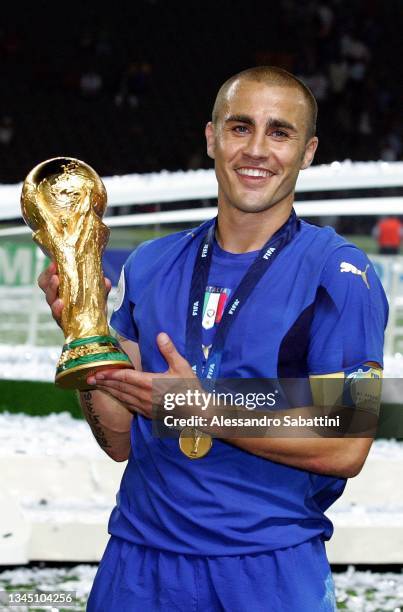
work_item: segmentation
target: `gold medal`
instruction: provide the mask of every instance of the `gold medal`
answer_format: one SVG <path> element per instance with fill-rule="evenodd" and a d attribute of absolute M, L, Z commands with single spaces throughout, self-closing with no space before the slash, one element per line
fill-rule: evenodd
<path fill-rule="evenodd" d="M 212 439 L 210 435 L 192 427 L 186 427 L 181 432 L 179 438 L 179 448 L 189 459 L 198 459 L 203 457 L 208 453 L 212 446 Z"/>

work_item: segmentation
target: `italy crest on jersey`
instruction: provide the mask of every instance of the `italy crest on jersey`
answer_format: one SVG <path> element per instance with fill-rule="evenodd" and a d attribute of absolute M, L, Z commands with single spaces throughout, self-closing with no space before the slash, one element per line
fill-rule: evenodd
<path fill-rule="evenodd" d="M 216 325 L 220 323 L 230 292 L 230 289 L 226 288 L 211 286 L 207 286 L 206 289 L 204 299 L 203 310 L 202 327 L 206 330 L 212 329 Z"/>

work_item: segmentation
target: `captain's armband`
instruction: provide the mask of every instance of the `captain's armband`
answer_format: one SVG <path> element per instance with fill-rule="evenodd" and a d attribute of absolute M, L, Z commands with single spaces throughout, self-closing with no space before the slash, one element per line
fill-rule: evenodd
<path fill-rule="evenodd" d="M 330 374 L 310 375 L 310 383 L 313 401 L 314 405 L 325 407 L 337 406 L 350 408 L 354 407 L 363 411 L 379 415 L 382 386 L 382 377 L 383 373 L 381 368 L 378 364 L 369 362 L 350 369 Z"/>

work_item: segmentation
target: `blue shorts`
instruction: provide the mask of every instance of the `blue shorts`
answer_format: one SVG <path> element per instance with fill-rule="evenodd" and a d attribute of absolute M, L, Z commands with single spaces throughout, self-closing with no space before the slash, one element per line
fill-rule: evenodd
<path fill-rule="evenodd" d="M 333 581 L 323 542 L 319 537 L 297 546 L 254 555 L 207 557 L 177 554 L 135 545 L 112 535 L 98 569 L 88 603 L 87 612 L 287 612 L 333 612 L 336 608 Z"/>

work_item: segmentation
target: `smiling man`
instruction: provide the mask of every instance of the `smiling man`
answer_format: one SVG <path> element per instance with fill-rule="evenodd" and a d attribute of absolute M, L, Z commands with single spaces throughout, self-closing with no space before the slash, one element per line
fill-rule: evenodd
<path fill-rule="evenodd" d="M 368 257 L 329 228 L 319 228 L 299 220 L 292 209 L 297 175 L 312 162 L 318 143 L 315 133 L 317 105 L 310 91 L 297 78 L 276 67 L 258 67 L 236 74 L 220 88 L 206 132 L 208 155 L 214 159 L 219 188 L 217 218 L 197 228 L 143 244 L 129 258 L 122 271 L 119 299 L 111 322 L 137 370 L 101 372 L 87 380 L 95 389 L 82 394 L 81 405 L 99 443 L 114 460 L 129 460 L 109 526 L 111 537 L 99 568 L 87 608 L 91 612 L 200 610 L 238 612 L 329 612 L 335 609 L 333 584 L 323 542 L 332 536 L 332 525 L 323 512 L 342 494 L 347 478 L 358 474 L 368 454 L 372 438 L 218 438 L 206 445 L 199 431 L 190 450 L 181 435 L 179 439 L 153 437 L 151 419 L 151 391 L 154 378 L 245 378 L 380 376 L 387 301 Z M 57 320 L 63 306 L 57 298 L 58 279 L 53 265 L 39 279 Z"/>
<path fill-rule="evenodd" d="M 275 206 L 288 216 L 293 200 L 295 184 L 300 170 L 310 165 L 318 143 L 315 133 L 317 109 L 313 96 L 304 86 L 285 74 L 277 73 L 275 78 L 267 79 L 268 71 L 257 69 L 247 77 L 230 79 L 220 90 L 213 111 L 213 120 L 206 128 L 209 155 L 216 160 L 215 166 L 219 187 L 219 201 L 222 206 L 231 205 L 244 212 L 259 212 L 268 211 Z"/>

